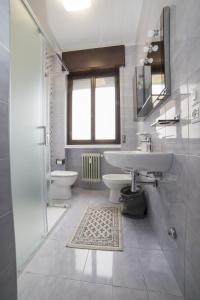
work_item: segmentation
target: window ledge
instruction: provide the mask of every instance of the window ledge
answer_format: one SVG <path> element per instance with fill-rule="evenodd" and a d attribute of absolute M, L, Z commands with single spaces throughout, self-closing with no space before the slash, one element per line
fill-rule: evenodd
<path fill-rule="evenodd" d="M 65 145 L 65 148 L 71 149 L 76 148 L 121 148 L 121 144 L 88 144 L 90 145 L 86 144 L 84 145 Z"/>

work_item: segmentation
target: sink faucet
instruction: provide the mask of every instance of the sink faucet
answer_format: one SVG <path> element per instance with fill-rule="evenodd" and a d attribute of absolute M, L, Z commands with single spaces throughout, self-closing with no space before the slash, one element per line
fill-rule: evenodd
<path fill-rule="evenodd" d="M 139 147 L 137 148 L 139 151 L 150 152 L 152 151 L 152 144 L 151 135 L 148 133 L 137 133 L 137 134 L 139 137 Z"/>

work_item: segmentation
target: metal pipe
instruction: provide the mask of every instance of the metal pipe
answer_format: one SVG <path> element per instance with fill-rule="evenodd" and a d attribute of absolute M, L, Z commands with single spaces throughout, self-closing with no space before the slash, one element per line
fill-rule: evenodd
<path fill-rule="evenodd" d="M 132 179 L 131 184 L 131 192 L 136 192 L 137 190 L 137 186 L 136 182 L 137 180 L 138 172 L 134 170 L 135 171 L 131 171 L 131 175 Z"/>
<path fill-rule="evenodd" d="M 151 185 L 155 187 L 158 187 L 158 180 L 148 181 L 138 181 L 137 179 L 137 184 L 142 185 Z"/>

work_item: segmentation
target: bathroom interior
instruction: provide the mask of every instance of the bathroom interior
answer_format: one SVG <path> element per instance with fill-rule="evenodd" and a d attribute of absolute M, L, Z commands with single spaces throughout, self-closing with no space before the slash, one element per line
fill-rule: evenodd
<path fill-rule="evenodd" d="M 0 239 L 0 300 L 122 300 L 200 300 L 200 186 L 199 182 L 200 166 L 200 37 L 200 0 L 0 0 Z"/>

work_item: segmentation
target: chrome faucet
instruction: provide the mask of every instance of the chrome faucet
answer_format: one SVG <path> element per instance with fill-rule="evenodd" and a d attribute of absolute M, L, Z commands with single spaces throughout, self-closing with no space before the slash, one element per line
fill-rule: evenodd
<path fill-rule="evenodd" d="M 152 142 L 151 135 L 148 133 L 137 133 L 137 134 L 139 137 L 139 147 L 137 148 L 139 151 L 150 152 L 152 151 Z"/>

